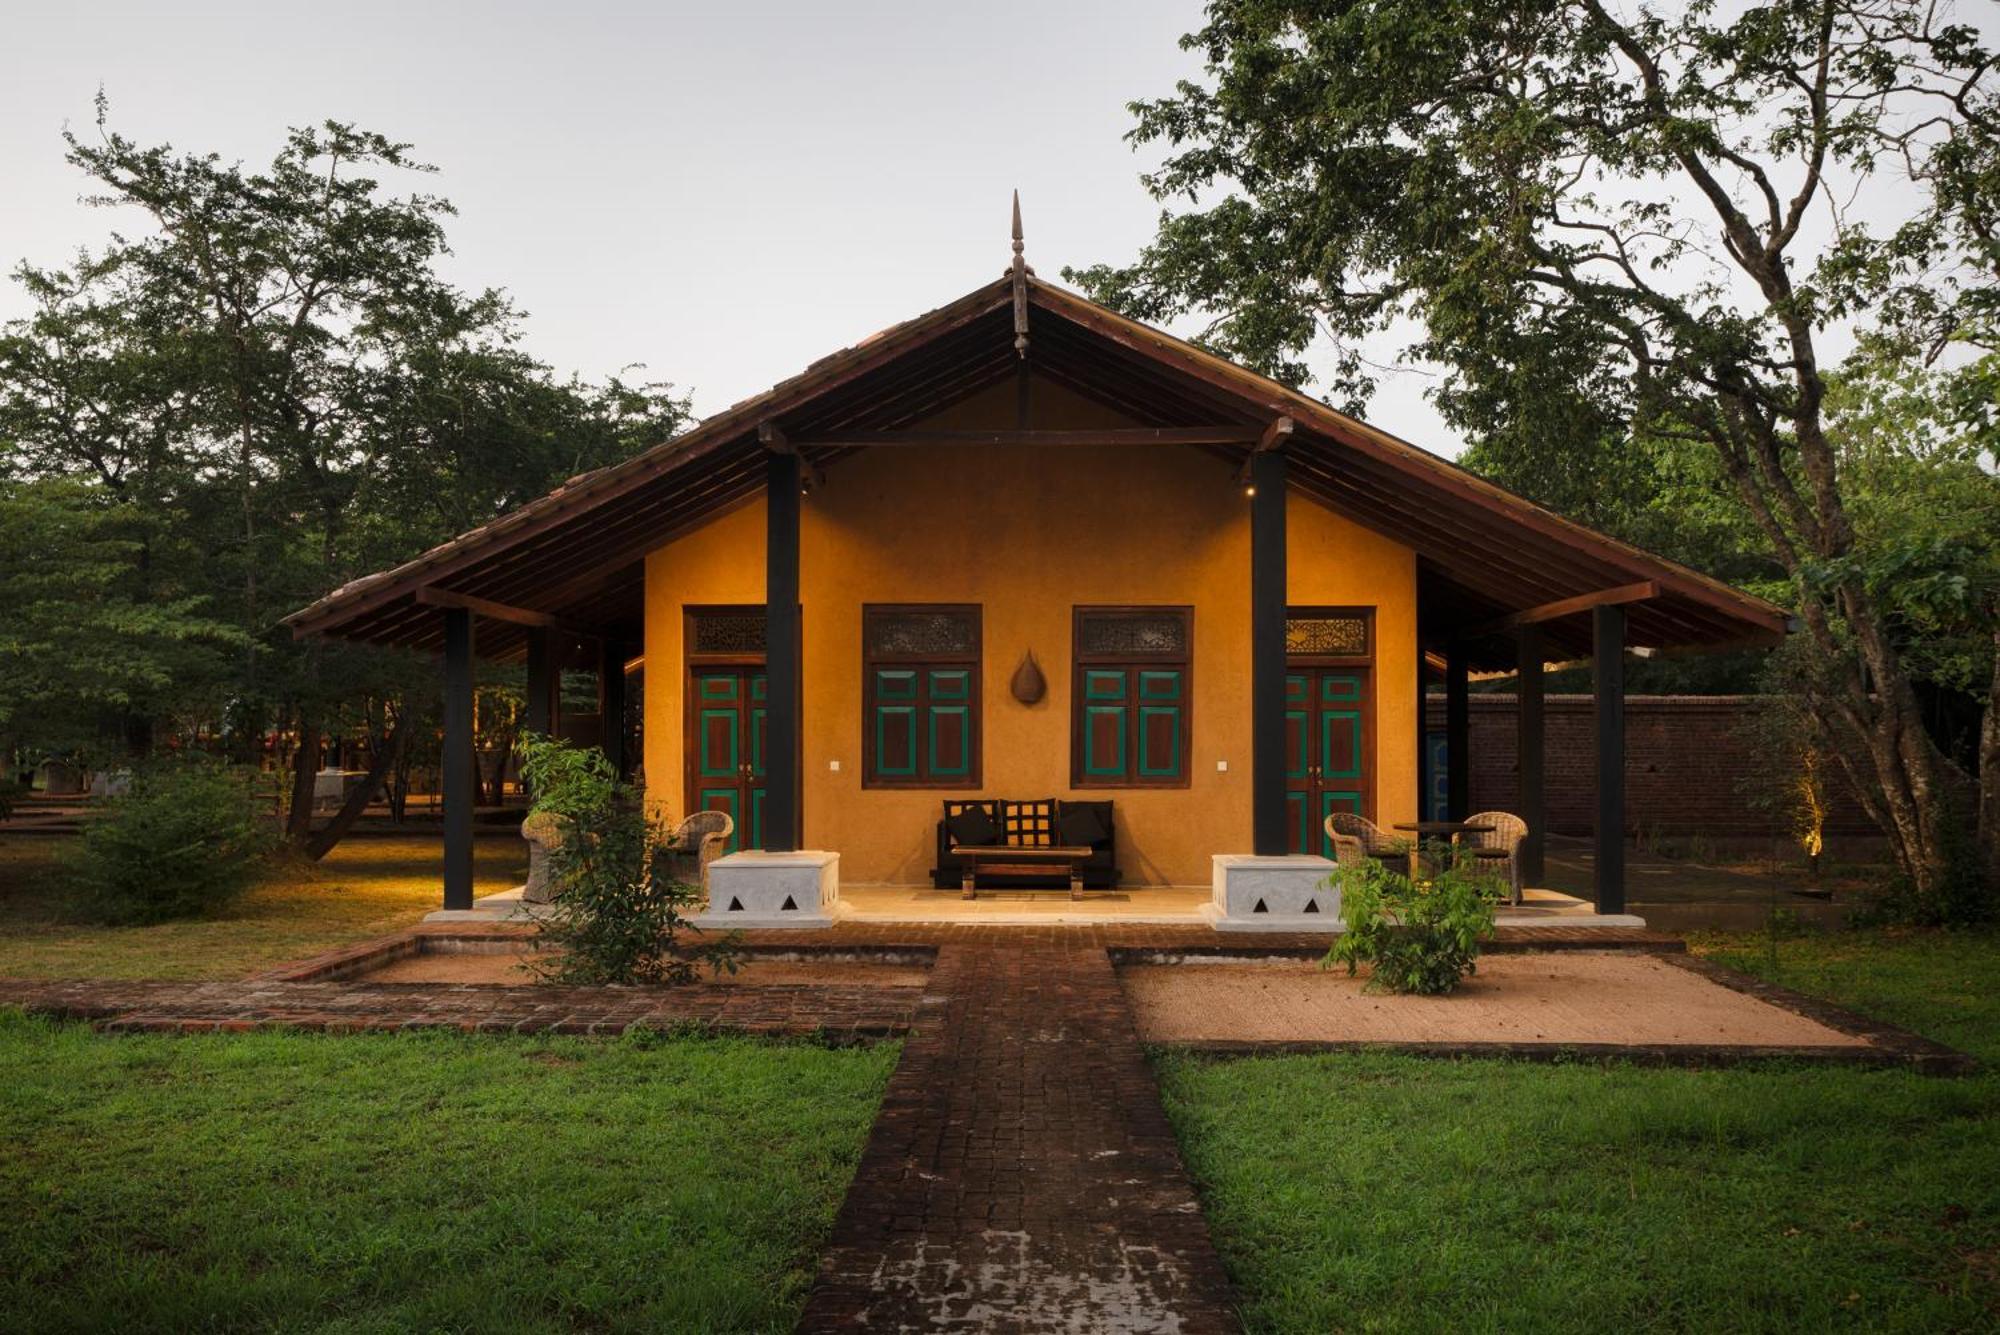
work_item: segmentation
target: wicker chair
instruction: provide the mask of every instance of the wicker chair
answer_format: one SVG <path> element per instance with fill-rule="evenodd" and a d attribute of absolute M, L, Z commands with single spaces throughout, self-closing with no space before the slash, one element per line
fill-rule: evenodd
<path fill-rule="evenodd" d="M 1336 865 L 1343 868 L 1363 865 L 1369 860 L 1361 837 L 1338 832 L 1334 829 L 1333 821 L 1330 816 L 1326 822 L 1326 833 L 1334 852 Z"/>
<path fill-rule="evenodd" d="M 710 863 L 721 856 L 734 830 L 733 818 L 727 812 L 707 810 L 693 813 L 678 824 L 666 845 L 675 856 L 678 875 L 689 882 L 699 884 L 705 897 L 708 890 L 708 871 Z"/>
<path fill-rule="evenodd" d="M 1366 818 L 1352 812 L 1334 812 L 1325 819 L 1325 830 L 1335 840 L 1336 853 L 1340 853 L 1340 840 L 1344 837 L 1357 841 L 1362 855 L 1389 861 L 1400 862 L 1408 857 L 1409 846 L 1407 842 L 1385 831 Z"/>
<path fill-rule="evenodd" d="M 1461 837 L 1466 848 L 1504 851 L 1512 904 L 1522 904 L 1524 891 L 1519 852 L 1528 830 L 1523 818 L 1505 811 L 1488 811 L 1475 814 L 1468 818 L 1468 824 L 1487 826 L 1488 830 L 1482 833 L 1468 833 Z"/>

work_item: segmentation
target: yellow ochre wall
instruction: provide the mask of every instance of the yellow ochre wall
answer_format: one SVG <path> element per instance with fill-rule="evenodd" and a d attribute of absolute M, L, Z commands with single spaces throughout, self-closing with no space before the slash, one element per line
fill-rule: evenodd
<path fill-rule="evenodd" d="M 1250 851 L 1249 508 L 1227 462 L 1189 447 L 878 448 L 841 460 L 802 507 L 803 847 L 838 850 L 846 883 L 920 883 L 928 880 L 943 797 L 1106 797 L 1114 800 L 1118 861 L 1126 884 L 1207 884 L 1212 853 Z M 862 788 L 862 603 L 980 603 L 983 608 L 983 786 L 974 792 Z M 1192 604 L 1194 613 L 1189 787 L 1169 789 L 1070 789 L 1071 608 L 1079 604 Z M 1415 554 L 1405 548 L 1294 493 L 1288 508 L 1289 603 L 1375 607 L 1374 748 L 1375 817 L 1384 824 L 1416 816 Z M 683 759 L 684 605 L 762 602 L 765 519 L 761 497 L 650 553 L 646 569 L 645 765 L 651 803 L 680 815 L 686 802 Z M 1038 380 L 1034 425 L 1045 428 L 1128 425 L 1123 419 Z M 1009 385 L 929 424 L 937 428 L 1012 424 L 1013 390 Z M 1007 684 L 1024 654 L 1032 649 L 1049 683 L 1044 700 L 1029 708 L 1014 701 Z"/>

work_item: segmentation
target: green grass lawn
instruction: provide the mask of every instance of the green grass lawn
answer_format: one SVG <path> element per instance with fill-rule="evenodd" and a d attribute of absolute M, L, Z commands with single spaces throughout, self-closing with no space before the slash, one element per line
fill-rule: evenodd
<path fill-rule="evenodd" d="M 1167 1105 L 1253 1331 L 2000 1329 L 2000 1075 L 1938 1080 L 1909 1074 L 1771 1066 L 1702 1072 L 1363 1056 L 1288 1057 L 1218 1061 L 1162 1054 L 1157 1064 Z M 2000 1062 L 2000 937 L 1857 933 L 1781 942 L 1776 978 Z M 1772 973 L 1760 941 L 1713 937 L 1700 948 L 1739 967 Z"/>
<path fill-rule="evenodd" d="M 605 1040 L 291 1034 L 114 1037 L 0 1011 L 0 1202 L 0 1331 L 187 1330 L 488 1331 L 646 1328 L 679 1331 L 789 1330 L 896 1056 L 894 1046 L 844 1050 L 699 1037 Z"/>
<path fill-rule="evenodd" d="M 318 863 L 281 863 L 266 881 L 218 916 L 146 927 L 109 927 L 77 922 L 70 912 L 58 852 L 71 841 L 62 837 L 17 836 L 0 838 L 0 977 L 238 978 L 345 944 L 415 924 L 442 903 L 442 844 L 440 839 L 350 838 Z M 526 873 L 526 846 L 517 838 L 475 839 L 475 894 L 488 894 L 519 884 Z"/>

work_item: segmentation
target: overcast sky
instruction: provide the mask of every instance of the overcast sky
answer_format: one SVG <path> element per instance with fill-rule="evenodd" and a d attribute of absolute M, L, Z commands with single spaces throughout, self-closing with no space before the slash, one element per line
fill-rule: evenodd
<path fill-rule="evenodd" d="M 92 97 L 104 87 L 115 127 L 132 138 L 266 164 L 287 126 L 340 118 L 412 143 L 442 174 L 418 183 L 453 200 L 451 277 L 466 287 L 503 286 L 529 314 L 527 347 L 559 369 L 599 376 L 633 362 L 694 392 L 697 411 L 711 413 L 880 328 L 959 296 L 1005 267 L 1010 190 L 1022 190 L 1030 262 L 1052 280 L 1064 265 L 1128 260 L 1151 234 L 1157 210 L 1136 179 L 1148 162 L 1124 143 L 1130 99 L 1161 94 L 1200 66 L 1176 41 L 1200 19 L 1199 0 L 1073 0 L 1069 3 L 527 4 L 42 4 L 0 0 L 0 264 L 57 263 L 111 226 L 111 215 L 80 206 L 81 178 L 62 159 L 61 129 L 93 132 Z M 1401 435 L 1448 455 L 1459 447 L 1422 398 L 1423 376 L 1390 376 L 1368 416 Z M 0 318 L 25 306 L 7 283 Z"/>

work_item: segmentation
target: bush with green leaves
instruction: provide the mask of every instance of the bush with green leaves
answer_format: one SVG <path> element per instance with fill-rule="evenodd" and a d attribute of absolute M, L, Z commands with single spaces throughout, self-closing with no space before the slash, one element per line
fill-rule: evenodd
<path fill-rule="evenodd" d="M 213 913 L 227 906 L 258 881 L 279 843 L 271 818 L 255 799 L 255 772 L 202 758 L 160 764 L 136 773 L 128 793 L 109 800 L 102 815 L 87 821 L 78 840 L 65 855 L 83 910 L 94 919 L 120 924 L 147 924 Z"/>
<path fill-rule="evenodd" d="M 1341 913 L 1347 927 L 1330 948 L 1322 967 L 1344 962 L 1351 977 L 1362 962 L 1372 963 L 1371 989 L 1432 996 L 1452 991 L 1474 971 L 1482 943 L 1493 933 L 1496 906 L 1504 890 L 1499 877 L 1443 847 L 1428 851 L 1425 859 L 1435 871 L 1416 880 L 1376 859 L 1338 869 L 1328 881 L 1341 894 Z"/>
<path fill-rule="evenodd" d="M 528 734 L 521 742 L 522 774 L 536 797 L 531 818 L 552 817 L 562 832 L 547 854 L 557 910 L 539 920 L 542 950 L 535 969 L 545 981 L 584 984 L 676 984 L 694 981 L 702 961 L 718 972 L 736 968 L 735 935 L 691 953 L 677 948 L 677 936 L 688 925 L 682 913 L 696 902 L 700 890 L 679 880 L 664 831 L 646 817 L 641 794 L 621 782 L 601 750 Z"/>

